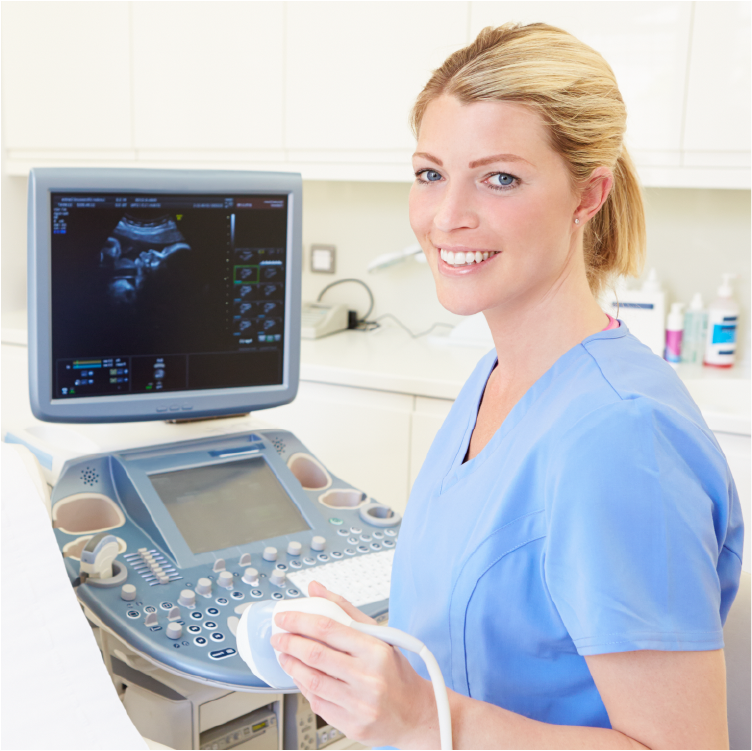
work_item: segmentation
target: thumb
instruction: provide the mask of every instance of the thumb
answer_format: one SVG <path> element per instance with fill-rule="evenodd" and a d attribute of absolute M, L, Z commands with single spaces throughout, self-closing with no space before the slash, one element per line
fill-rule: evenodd
<path fill-rule="evenodd" d="M 357 622 L 368 624 L 376 624 L 375 620 L 366 615 L 342 596 L 330 591 L 322 584 L 316 581 L 312 581 L 308 587 L 308 593 L 310 597 L 319 597 L 324 598 L 336 604 L 344 610 L 347 615 Z"/>

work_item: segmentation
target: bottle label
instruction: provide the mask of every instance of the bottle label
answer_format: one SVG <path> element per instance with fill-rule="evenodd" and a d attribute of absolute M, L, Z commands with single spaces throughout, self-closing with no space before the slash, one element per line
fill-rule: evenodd
<path fill-rule="evenodd" d="M 713 327 L 712 344 L 725 344 L 734 343 L 736 334 L 736 328 L 735 317 L 733 323 L 715 324 Z"/>

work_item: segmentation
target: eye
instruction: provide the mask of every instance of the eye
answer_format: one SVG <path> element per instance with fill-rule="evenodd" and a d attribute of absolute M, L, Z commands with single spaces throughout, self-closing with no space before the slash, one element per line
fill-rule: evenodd
<path fill-rule="evenodd" d="M 428 169 L 424 169 L 416 172 L 416 178 L 421 182 L 427 183 L 428 182 L 435 182 L 440 181 L 442 177 L 441 174 L 434 170 Z"/>
<path fill-rule="evenodd" d="M 512 187 L 518 182 L 518 178 L 508 173 L 496 173 L 489 176 L 486 180 L 489 186 L 495 189 L 500 189 Z"/>

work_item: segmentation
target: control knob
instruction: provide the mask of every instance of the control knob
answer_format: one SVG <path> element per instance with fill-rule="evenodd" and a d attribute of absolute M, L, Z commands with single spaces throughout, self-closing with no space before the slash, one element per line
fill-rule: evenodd
<path fill-rule="evenodd" d="M 277 570 L 275 569 L 272 573 L 270 577 L 271 583 L 279 587 L 283 586 L 286 580 L 286 575 L 284 571 Z"/>
<path fill-rule="evenodd" d="M 212 584 L 211 580 L 207 578 L 199 578 L 195 589 L 197 593 L 207 597 L 211 594 Z"/>
<path fill-rule="evenodd" d="M 251 557 L 250 553 L 245 553 L 240 556 L 239 562 L 240 567 L 246 567 L 251 565 Z"/>
<path fill-rule="evenodd" d="M 257 586 L 258 582 L 259 572 L 254 568 L 250 567 L 245 569 L 242 579 L 243 582 L 251 586 Z"/>
<path fill-rule="evenodd" d="M 326 546 L 326 539 L 322 536 L 314 536 L 312 540 L 310 545 L 311 549 L 319 552 L 324 550 Z"/>
<path fill-rule="evenodd" d="M 167 637 L 171 639 L 176 640 L 180 638 L 182 634 L 182 625 L 176 622 L 172 622 L 167 625 L 166 632 Z"/>
<path fill-rule="evenodd" d="M 187 589 L 181 591 L 178 601 L 179 604 L 185 607 L 195 607 L 196 599 L 196 595 L 194 591 Z"/>
<path fill-rule="evenodd" d="M 295 541 L 291 541 L 287 547 L 287 555 L 298 556 L 302 553 L 302 546 L 300 542 Z"/>
<path fill-rule="evenodd" d="M 124 584 L 121 589 L 121 599 L 125 601 L 130 601 L 135 600 L 136 596 L 136 587 L 132 584 Z"/>
<path fill-rule="evenodd" d="M 218 585 L 225 588 L 232 588 L 234 585 L 234 577 L 232 573 L 228 571 L 223 571 L 219 574 L 218 581 Z"/>
<path fill-rule="evenodd" d="M 225 559 L 220 558 L 215 561 L 213 566 L 213 570 L 215 573 L 219 572 L 224 571 L 226 567 L 225 564 Z"/>
<path fill-rule="evenodd" d="M 266 547 L 263 552 L 262 556 L 264 560 L 271 562 L 276 561 L 278 552 L 275 547 Z"/>

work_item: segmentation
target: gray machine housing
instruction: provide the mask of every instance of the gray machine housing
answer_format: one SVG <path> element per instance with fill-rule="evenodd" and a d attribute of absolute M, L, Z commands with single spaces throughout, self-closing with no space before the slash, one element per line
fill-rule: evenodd
<path fill-rule="evenodd" d="M 80 559 L 88 540 L 104 531 L 120 539 L 124 547 L 114 561 L 112 579 L 83 581 L 77 588 L 78 599 L 108 629 L 137 652 L 171 672 L 211 684 L 243 691 L 269 691 L 269 687 L 253 674 L 239 656 L 227 617 L 238 617 L 237 607 L 245 603 L 304 596 L 290 582 L 279 588 L 269 580 L 276 570 L 309 569 L 348 556 L 364 556 L 395 546 L 401 515 L 372 500 L 328 472 L 291 432 L 266 430 L 115 453 L 86 456 L 67 462 L 51 495 L 53 526 L 72 583 L 79 577 Z M 149 474 L 245 460 L 252 456 L 264 461 L 311 529 L 194 555 L 149 479 Z M 181 639 L 167 638 L 168 612 L 177 604 L 182 590 L 195 588 L 200 577 L 213 581 L 212 595 L 204 597 L 197 592 L 195 608 L 180 607 Z M 164 585 L 143 577 L 137 551 L 145 549 L 175 572 Z M 233 591 L 218 589 L 216 563 L 220 559 L 235 578 Z M 377 535 L 371 543 L 348 548 L 347 536 L 354 527 Z M 339 492 L 359 501 L 352 507 L 333 508 L 321 502 Z M 388 599 L 360 607 L 364 613 L 380 620 L 388 613 Z M 244 567 L 255 567 L 261 577 L 254 588 L 242 582 Z M 310 552 L 314 535 L 326 538 L 326 554 Z M 136 586 L 135 600 L 126 601 L 121 598 L 121 586 L 126 583 Z M 320 473 L 293 472 L 301 457 Z M 299 556 L 287 555 L 287 545 L 294 539 L 304 547 Z M 267 561 L 261 556 L 268 545 L 279 550 L 277 561 Z M 197 647 L 195 636 L 204 636 L 208 643 Z M 189 626 L 202 627 L 200 633 L 189 633 Z"/>
<path fill-rule="evenodd" d="M 74 168 L 38 168 L 30 171 L 28 189 L 28 305 L 30 399 L 33 414 L 40 420 L 51 422 L 84 423 L 159 420 L 190 407 L 190 418 L 236 414 L 290 403 L 297 394 L 299 375 L 301 310 L 302 210 L 302 178 L 298 173 L 188 170 Z M 52 398 L 51 264 L 52 229 L 51 212 L 51 192 L 90 192 L 221 194 L 286 194 L 288 199 L 283 380 L 281 385 L 90 397 L 64 400 Z"/>

